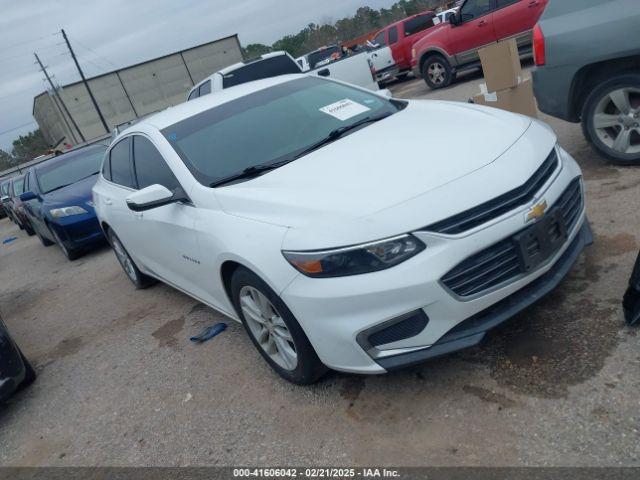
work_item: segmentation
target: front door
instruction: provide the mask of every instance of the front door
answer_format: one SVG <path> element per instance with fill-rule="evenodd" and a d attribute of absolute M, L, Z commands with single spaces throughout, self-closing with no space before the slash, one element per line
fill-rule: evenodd
<path fill-rule="evenodd" d="M 450 37 L 453 51 L 459 64 L 463 65 L 475 61 L 479 59 L 478 52 L 479 49 L 497 40 L 494 29 L 493 22 L 493 0 L 468 0 L 461 9 L 460 16 L 462 23 L 452 29 Z"/>
<path fill-rule="evenodd" d="M 195 206 L 187 202 L 179 202 L 144 211 L 138 214 L 136 238 L 132 242 L 133 248 L 147 269 L 156 276 L 202 299 L 204 290 L 197 280 L 201 270 L 200 253 L 196 235 L 194 231 L 197 212 Z M 138 190 L 153 185 L 161 185 L 172 191 L 183 188 L 162 155 L 149 138 L 136 134 L 133 138 L 133 164 Z"/>

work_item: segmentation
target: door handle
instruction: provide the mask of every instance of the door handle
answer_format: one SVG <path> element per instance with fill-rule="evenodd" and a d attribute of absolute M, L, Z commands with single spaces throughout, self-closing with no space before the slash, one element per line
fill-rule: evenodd
<path fill-rule="evenodd" d="M 112 201 L 109 199 L 105 199 L 104 202 L 107 205 L 112 205 Z"/>
<path fill-rule="evenodd" d="M 324 69 L 319 71 L 318 70 L 318 75 L 324 77 L 329 77 L 330 75 L 330 70 L 327 68 Z"/>
<path fill-rule="evenodd" d="M 539 4 L 539 2 L 537 1 L 531 1 L 528 6 L 529 8 L 533 8 L 538 6 Z"/>
<path fill-rule="evenodd" d="M 482 21 L 478 23 L 478 27 L 483 27 L 487 25 L 487 22 L 484 20 L 482 20 Z"/>

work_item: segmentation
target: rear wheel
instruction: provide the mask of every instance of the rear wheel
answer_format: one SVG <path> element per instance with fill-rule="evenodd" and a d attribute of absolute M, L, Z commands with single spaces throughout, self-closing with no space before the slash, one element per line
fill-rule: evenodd
<path fill-rule="evenodd" d="M 113 230 L 109 229 L 107 233 L 115 254 L 125 273 L 137 289 L 144 289 L 156 283 L 156 280 L 142 273 L 131 258 L 119 239 Z"/>
<path fill-rule="evenodd" d="M 640 164 L 640 74 L 622 74 L 603 83 L 594 89 L 585 102 L 582 114 L 582 127 L 586 138 L 596 150 L 604 156 L 616 162 L 623 164 Z"/>
<path fill-rule="evenodd" d="M 421 72 L 423 78 L 429 87 L 433 89 L 443 88 L 449 86 L 453 80 L 453 76 L 452 69 L 448 61 L 440 55 L 432 55 L 424 61 Z"/>
<path fill-rule="evenodd" d="M 232 300 L 249 336 L 257 349 L 270 366 L 284 379 L 293 383 L 303 385 L 314 383 L 328 370 L 321 362 L 303 330 L 294 316 L 280 298 L 265 282 L 252 272 L 244 268 L 238 268 L 231 277 L 231 288 Z"/>
<path fill-rule="evenodd" d="M 25 221 L 24 226 L 25 232 L 26 232 L 28 236 L 34 236 L 35 234 L 35 232 L 33 228 L 28 221 Z"/>

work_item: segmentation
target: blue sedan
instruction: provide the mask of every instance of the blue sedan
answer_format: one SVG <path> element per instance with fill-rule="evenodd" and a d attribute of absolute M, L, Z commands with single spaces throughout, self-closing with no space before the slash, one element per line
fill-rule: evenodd
<path fill-rule="evenodd" d="M 93 207 L 91 190 L 97 179 L 103 157 L 107 147 L 100 144 L 78 149 L 49 160 L 29 169 L 25 177 L 24 190 L 20 197 L 24 204 L 25 212 L 31 223 L 36 234 L 45 246 L 57 244 L 69 260 L 74 260 L 89 248 L 105 241 Z"/>

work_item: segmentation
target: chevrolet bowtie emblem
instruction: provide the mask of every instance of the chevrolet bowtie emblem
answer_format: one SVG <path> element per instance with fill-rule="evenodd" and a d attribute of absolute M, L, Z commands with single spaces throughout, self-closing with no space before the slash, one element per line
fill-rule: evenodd
<path fill-rule="evenodd" d="M 545 213 L 548 207 L 547 201 L 544 200 L 532 207 L 530 209 L 526 214 L 525 223 L 541 218 Z"/>

